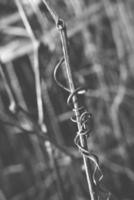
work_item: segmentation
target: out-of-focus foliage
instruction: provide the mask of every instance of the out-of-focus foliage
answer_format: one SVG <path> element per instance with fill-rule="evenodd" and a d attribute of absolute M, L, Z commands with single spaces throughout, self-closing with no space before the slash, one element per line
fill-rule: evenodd
<path fill-rule="evenodd" d="M 21 18 L 21 14 L 18 10 L 15 1 L 6 1 L 0 0 L 0 95 L 0 200 L 44 200 L 42 199 L 55 200 L 62 199 L 61 195 L 70 200 L 74 199 L 81 200 L 88 199 L 88 192 L 85 178 L 82 168 L 82 163 L 81 156 L 75 147 L 73 140 L 76 133 L 76 128 L 69 119 L 74 115 L 66 104 L 67 94 L 56 85 L 53 78 L 53 74 L 54 66 L 62 55 L 60 38 L 53 22 L 46 8 L 41 0 L 20 0 L 32 29 L 34 34 L 39 42 L 39 63 L 41 79 L 44 119 L 47 131 L 44 136 L 40 135 L 38 123 L 37 105 L 36 100 L 34 61 L 33 54 L 33 44 Z M 82 86 L 87 88 L 87 92 L 85 96 L 81 101 L 94 116 L 94 129 L 88 141 L 90 151 L 95 153 L 99 156 L 100 162 L 104 175 L 104 183 L 107 189 L 113 193 L 118 199 L 127 200 L 133 200 L 134 192 L 133 188 L 134 180 L 134 143 L 133 133 L 134 127 L 134 45 L 134 5 L 133 1 L 114 0 L 63 0 L 48 0 L 59 16 L 66 20 L 70 46 L 71 64 L 76 86 Z M 11 113 L 8 109 L 11 98 L 9 98 L 9 88 L 18 106 L 24 107 L 28 114 L 19 109 L 15 113 Z M 43 141 L 48 136 L 61 147 L 56 147 L 52 144 L 52 149 L 47 149 Z M 56 166 L 62 179 L 62 187 L 59 185 L 55 171 Z M 66 83 L 62 70 L 58 73 L 58 78 L 62 83 Z M 54 156 L 55 160 L 52 160 L 50 154 Z"/>

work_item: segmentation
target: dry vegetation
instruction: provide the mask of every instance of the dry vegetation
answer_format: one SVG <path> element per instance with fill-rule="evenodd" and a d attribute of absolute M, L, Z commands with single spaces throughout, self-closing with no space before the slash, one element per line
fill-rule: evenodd
<path fill-rule="evenodd" d="M 82 200 L 89 199 L 85 177 L 82 168 L 82 163 L 81 156 L 77 150 L 73 142 L 76 132 L 76 127 L 69 119 L 74 115 L 66 103 L 68 94 L 57 86 L 53 78 L 54 67 L 62 54 L 60 39 L 58 32 L 42 0 L 22 0 L 16 5 L 17 1 L 0 0 L 0 200 L 42 200 L 46 199 L 51 200 Z M 84 98 L 80 99 L 81 101 L 94 116 L 94 129 L 88 141 L 89 150 L 97 154 L 99 158 L 101 167 L 104 175 L 103 183 L 107 189 L 118 199 L 125 200 L 133 200 L 134 194 L 133 186 L 134 184 L 134 140 L 133 136 L 134 124 L 134 93 L 133 89 L 134 79 L 134 5 L 133 1 L 117 0 L 55 0 L 57 1 L 48 0 L 57 13 L 66 21 L 68 33 L 71 56 L 71 62 L 75 83 L 78 86 L 87 87 L 87 92 Z M 58 74 L 58 78 L 64 85 L 66 83 L 62 69 Z M 102 193 L 99 200 L 106 200 L 105 194 Z M 41 91 L 38 79 L 39 71 L 41 80 Z M 48 137 L 52 144 L 52 149 L 48 141 Z"/>

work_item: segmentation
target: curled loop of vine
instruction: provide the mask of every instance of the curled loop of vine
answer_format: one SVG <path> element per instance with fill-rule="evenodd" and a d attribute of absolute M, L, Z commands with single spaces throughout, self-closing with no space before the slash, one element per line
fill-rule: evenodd
<path fill-rule="evenodd" d="M 78 131 L 74 139 L 74 141 L 80 152 L 83 155 L 91 161 L 94 165 L 95 166 L 93 170 L 93 174 L 92 176 L 94 184 L 97 185 L 97 183 L 101 181 L 103 177 L 103 175 L 99 165 L 99 161 L 98 157 L 94 154 L 90 154 L 87 148 L 83 147 L 81 144 L 80 140 L 80 136 L 84 136 L 87 138 L 89 137 L 92 131 L 93 125 L 93 118 L 91 114 L 85 110 L 83 106 L 80 106 L 78 109 L 80 113 L 80 116 L 81 130 Z M 79 88 L 75 89 L 73 93 L 70 90 L 70 89 L 65 86 L 59 81 L 57 77 L 59 69 L 63 63 L 64 62 L 64 58 L 62 58 L 57 64 L 54 69 L 54 78 L 59 87 L 60 87 L 70 93 L 67 99 L 67 104 L 70 106 L 72 106 L 72 100 L 74 96 L 77 96 L 82 95 L 85 93 L 85 89 L 83 88 Z M 75 123 L 77 123 L 76 119 L 75 118 L 71 118 L 71 121 Z M 96 174 L 99 174 L 99 177 L 97 181 Z M 73 110 L 75 113 L 75 109 L 73 106 Z M 89 128 L 89 123 L 92 126 L 90 127 Z"/>

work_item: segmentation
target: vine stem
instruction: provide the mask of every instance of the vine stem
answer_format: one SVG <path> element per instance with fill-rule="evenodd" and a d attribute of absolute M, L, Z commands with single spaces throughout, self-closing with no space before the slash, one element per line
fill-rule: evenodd
<path fill-rule="evenodd" d="M 69 50 L 68 45 L 68 40 L 67 35 L 66 28 L 65 24 L 63 20 L 59 18 L 55 11 L 54 11 L 46 0 L 42 0 L 48 10 L 56 25 L 58 30 L 59 30 L 61 39 L 63 53 L 65 62 L 66 74 L 67 75 L 66 78 L 68 82 L 68 85 L 70 90 L 70 94 L 74 96 L 72 98 L 74 110 L 77 124 L 78 132 L 80 132 L 82 131 L 82 127 L 81 123 L 79 107 L 77 96 L 78 95 L 74 95 L 76 89 L 74 84 L 73 79 L 70 62 Z M 85 171 L 87 180 L 90 197 L 91 200 L 97 200 L 97 198 L 93 181 L 92 176 L 92 170 L 87 158 L 86 155 L 82 154 L 84 166 Z M 80 139 L 80 143 L 83 148 L 88 151 L 87 142 L 87 137 L 84 135 L 79 135 Z"/>
<path fill-rule="evenodd" d="M 63 20 L 59 20 L 60 24 L 61 25 L 57 24 L 57 25 L 60 32 L 61 39 L 63 52 L 64 57 L 65 61 L 66 72 L 68 81 L 68 83 L 70 90 L 70 91 L 72 95 L 75 91 L 75 88 L 73 80 L 73 78 L 71 70 L 70 59 L 68 46 L 68 42 L 66 30 L 66 27 Z M 85 171 L 88 185 L 89 192 L 90 194 L 91 200 L 96 200 L 94 188 L 93 182 L 91 174 L 91 168 L 85 155 L 83 154 L 82 154 L 84 166 Z M 74 110 L 76 118 L 77 125 L 78 131 L 81 131 L 82 129 L 80 117 L 79 107 L 78 102 L 77 96 L 75 94 L 72 99 L 73 101 Z M 80 135 L 80 142 L 82 147 L 84 147 L 84 149 L 88 150 L 87 145 L 87 141 L 86 136 L 84 136 Z"/>

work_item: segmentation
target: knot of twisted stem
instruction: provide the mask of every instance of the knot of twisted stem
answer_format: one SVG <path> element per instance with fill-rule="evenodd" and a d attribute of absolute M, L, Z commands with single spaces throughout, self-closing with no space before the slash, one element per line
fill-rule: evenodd
<path fill-rule="evenodd" d="M 59 18 L 58 19 L 56 23 L 57 28 L 58 30 L 62 30 L 65 29 L 65 24 L 63 19 Z"/>

